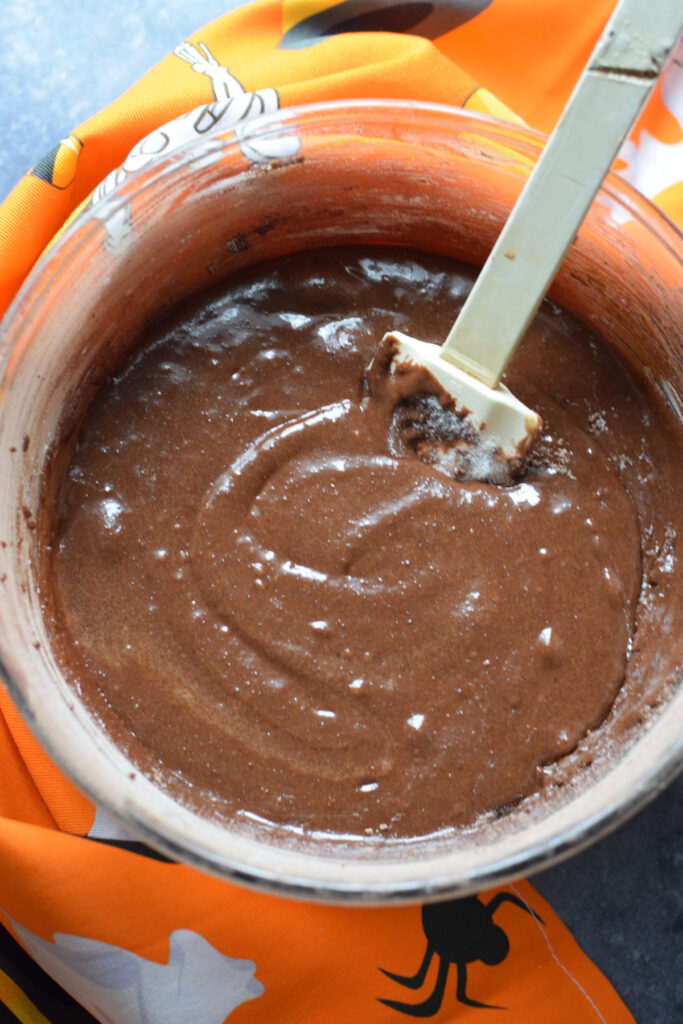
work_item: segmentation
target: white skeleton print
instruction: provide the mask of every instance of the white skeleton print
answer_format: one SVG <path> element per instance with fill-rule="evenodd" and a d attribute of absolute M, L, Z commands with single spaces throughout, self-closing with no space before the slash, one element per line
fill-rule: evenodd
<path fill-rule="evenodd" d="M 197 47 L 185 41 L 174 50 L 175 55 L 191 66 L 192 70 L 209 78 L 215 102 L 198 107 L 154 130 L 135 145 L 121 165 L 107 176 L 93 192 L 92 201 L 94 208 L 131 174 L 142 169 L 162 154 L 166 154 L 220 126 L 221 130 L 232 128 L 240 143 L 240 149 L 244 157 L 252 163 L 263 164 L 293 156 L 298 152 L 302 140 L 296 135 L 279 133 L 260 138 L 249 138 L 247 124 L 257 116 L 276 112 L 280 106 L 277 90 L 270 88 L 248 92 L 228 68 L 219 63 L 206 45 L 200 42 Z M 126 205 L 116 216 L 107 220 L 107 241 L 110 246 L 116 245 L 132 231 L 130 205 Z"/>
<path fill-rule="evenodd" d="M 198 43 L 201 51 L 188 42 L 183 42 L 173 51 L 177 56 L 191 65 L 193 70 L 210 78 L 214 97 L 217 101 L 221 99 L 229 99 L 238 94 L 243 94 L 245 90 L 239 81 L 230 73 L 228 69 L 218 63 L 204 43 Z"/>

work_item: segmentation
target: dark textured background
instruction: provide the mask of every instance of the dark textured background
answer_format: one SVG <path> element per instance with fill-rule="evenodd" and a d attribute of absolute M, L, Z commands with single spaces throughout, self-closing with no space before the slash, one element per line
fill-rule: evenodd
<path fill-rule="evenodd" d="M 225 0 L 115 0 L 0 0 L 0 124 L 4 125 L 4 143 L 0 148 L 0 199 L 8 193 L 19 177 L 76 125 L 118 96 L 138 77 L 190 33 L 238 3 Z M 683 1019 L 683 776 L 626 826 L 575 858 L 532 879 L 570 928 L 583 948 L 606 973 L 640 1024 L 673 1024 Z M 589 1010 L 585 1021 L 600 1019 Z"/>

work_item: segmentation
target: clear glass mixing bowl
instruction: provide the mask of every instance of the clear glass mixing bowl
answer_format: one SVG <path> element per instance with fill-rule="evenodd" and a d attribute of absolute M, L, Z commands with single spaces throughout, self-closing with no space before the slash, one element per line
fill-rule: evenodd
<path fill-rule="evenodd" d="M 547 799 L 533 798 L 458 832 L 400 843 L 310 837 L 296 841 L 266 828 L 239 829 L 195 814 L 183 800 L 137 769 L 114 745 L 63 678 L 50 649 L 40 597 L 41 527 L 48 513 L 44 496 L 50 479 L 62 469 L 86 402 L 150 320 L 184 297 L 250 264 L 298 249 L 348 243 L 394 243 L 448 254 L 481 266 L 542 147 L 542 135 L 462 110 L 426 104 L 370 100 L 303 106 L 239 124 L 234 132 L 217 129 L 174 149 L 172 131 L 155 133 L 125 166 L 138 169 L 112 176 L 42 257 L 5 318 L 1 335 L 0 470 L 0 656 L 4 681 L 44 747 L 81 788 L 140 838 L 176 857 L 228 879 L 306 898 L 357 902 L 422 901 L 475 891 L 545 866 L 576 851 L 629 816 L 668 782 L 683 760 L 683 688 L 674 682 L 663 688 L 657 660 L 631 696 L 632 728 L 611 744 L 608 719 L 592 765 Z M 650 375 L 680 414 L 683 391 L 683 238 L 659 211 L 617 178 L 608 178 L 549 293 L 551 298 L 591 323 L 626 360 Z"/>

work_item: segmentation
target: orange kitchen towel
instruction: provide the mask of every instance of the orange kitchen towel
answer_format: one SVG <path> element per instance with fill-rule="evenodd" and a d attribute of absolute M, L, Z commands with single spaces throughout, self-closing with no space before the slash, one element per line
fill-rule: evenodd
<path fill-rule="evenodd" d="M 526 882 L 429 908 L 353 909 L 315 906 L 248 892 L 161 858 L 119 829 L 56 769 L 26 728 L 5 690 L 0 689 L 0 1004 L 22 1023 L 95 1020 L 127 1024 L 218 1024 L 230 1022 L 376 1022 L 423 1016 L 438 1021 L 487 1021 L 500 1013 L 484 1007 L 505 1007 L 509 1022 L 629 1022 L 633 1017 L 540 895 Z M 110 107 L 76 128 L 28 173 L 0 208 L 0 311 L 5 310 L 50 239 L 94 189 L 104 195 L 124 174 L 134 173 L 188 128 L 173 120 L 193 109 L 192 125 L 229 124 L 261 110 L 315 100 L 367 96 L 431 100 L 525 122 L 546 132 L 551 128 L 614 5 L 614 0 L 543 0 L 453 0 L 424 4 L 359 0 L 255 0 L 195 33 Z M 620 156 L 620 172 L 682 224 L 683 83 L 680 48 Z"/>
<path fill-rule="evenodd" d="M 0 831 L 0 868 L 15 884 L 0 884 L 1 922 L 30 956 L 98 1021 L 126 1024 L 242 1024 L 391 1024 L 417 1016 L 459 1024 L 499 1019 L 501 1006 L 508 1024 L 625 1024 L 633 1019 L 597 968 L 586 958 L 550 907 L 526 881 L 465 899 L 440 903 L 428 908 L 353 909 L 312 905 L 242 890 L 188 868 L 44 828 L 5 820 Z M 45 988 L 20 956 L 14 958 L 24 971 L 23 994 L 44 1018 L 74 1022 L 92 1019 L 76 1015 L 52 1018 Z M 10 1000 L 9 1006 L 24 1023 L 42 1018 L 19 1014 Z M 4 997 L 0 972 L 0 1006 Z"/>

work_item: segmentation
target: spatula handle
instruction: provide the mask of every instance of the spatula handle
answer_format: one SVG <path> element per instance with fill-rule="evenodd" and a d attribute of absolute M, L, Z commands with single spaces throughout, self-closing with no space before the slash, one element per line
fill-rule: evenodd
<path fill-rule="evenodd" d="M 559 121 L 441 350 L 441 355 L 492 388 L 497 386 L 508 362 L 542 300 L 622 142 L 641 109 L 683 28 L 683 0 L 621 0 L 607 25 Z"/>

